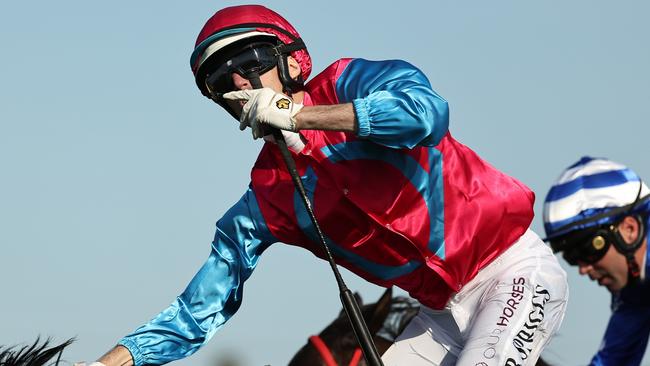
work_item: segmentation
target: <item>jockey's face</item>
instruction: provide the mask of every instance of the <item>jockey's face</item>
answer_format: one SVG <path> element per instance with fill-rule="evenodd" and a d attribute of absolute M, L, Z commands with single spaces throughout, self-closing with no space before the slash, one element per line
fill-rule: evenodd
<path fill-rule="evenodd" d="M 263 87 L 270 88 L 277 92 L 282 93 L 283 89 L 282 84 L 278 75 L 277 67 L 275 67 L 260 76 L 260 81 Z M 231 77 L 234 86 L 236 90 L 242 90 L 253 89 L 251 81 L 242 76 L 237 73 L 232 73 Z M 228 100 L 227 102 L 230 108 L 239 115 L 243 106 L 247 102 L 242 100 L 238 101 L 232 101 Z"/>
<path fill-rule="evenodd" d="M 277 71 L 277 67 L 275 67 L 270 70 L 260 75 L 260 81 L 263 87 L 270 88 L 279 93 L 283 93 L 283 86 Z M 236 90 L 240 90 L 253 89 L 252 82 L 238 73 L 234 72 L 231 74 L 232 82 Z M 289 56 L 288 59 L 289 72 L 292 78 L 297 78 L 300 74 L 301 70 L 299 64 L 293 57 Z M 228 101 L 229 106 L 238 114 L 241 112 L 241 109 L 245 101 Z M 290 96 L 297 103 L 302 103 L 303 97 L 303 92 L 299 92 Z"/>
<path fill-rule="evenodd" d="M 271 88 L 277 92 L 282 92 L 282 84 L 278 76 L 277 67 L 275 67 L 260 76 L 260 81 L 263 87 Z M 237 90 L 254 89 L 249 80 L 237 73 L 232 73 L 231 77 L 235 88 Z"/>
<path fill-rule="evenodd" d="M 610 246 L 605 255 L 597 263 L 589 264 L 578 260 L 579 273 L 582 275 L 588 275 L 591 280 L 597 281 L 600 286 L 604 286 L 611 292 L 619 291 L 621 289 L 627 284 L 627 279 L 628 271 L 625 257 L 618 252 L 612 244 Z"/>
<path fill-rule="evenodd" d="M 628 266 L 627 261 L 624 255 L 618 252 L 614 245 L 610 245 L 604 256 L 597 262 L 591 264 L 578 260 L 579 273 L 582 275 L 588 275 L 592 281 L 597 281 L 599 285 L 606 287 L 611 292 L 617 292 L 624 288 L 628 282 Z M 617 229 L 623 239 L 627 243 L 633 243 L 640 234 L 640 225 L 638 221 L 631 216 L 627 216 L 618 224 Z M 635 253 L 635 260 L 640 267 L 644 262 L 643 258 L 646 254 L 647 246 L 647 239 L 644 239 L 643 244 L 639 247 Z"/>

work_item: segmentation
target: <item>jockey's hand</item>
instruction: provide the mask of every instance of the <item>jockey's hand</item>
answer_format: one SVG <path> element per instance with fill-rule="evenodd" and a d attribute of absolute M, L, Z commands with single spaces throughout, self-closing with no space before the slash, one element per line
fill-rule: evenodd
<path fill-rule="evenodd" d="M 243 130 L 247 126 L 251 127 L 254 139 L 262 137 L 266 134 L 264 127 L 266 125 L 283 130 L 297 132 L 296 116 L 304 105 L 295 103 L 289 97 L 270 88 L 263 88 L 261 89 L 249 89 L 230 92 L 223 95 L 224 99 L 236 101 L 245 101 L 240 118 L 240 129 Z"/>
<path fill-rule="evenodd" d="M 289 149 L 296 153 L 300 153 L 303 149 L 305 147 L 305 143 L 302 138 L 300 134 L 296 132 L 281 130 L 283 136 L 287 146 Z M 267 135 L 263 137 L 264 140 L 272 143 L 276 143 L 274 135 Z"/>
<path fill-rule="evenodd" d="M 82 362 L 77 362 L 72 365 L 75 366 L 107 366 L 102 363 L 97 361 L 88 364 L 84 361 L 80 361 Z"/>

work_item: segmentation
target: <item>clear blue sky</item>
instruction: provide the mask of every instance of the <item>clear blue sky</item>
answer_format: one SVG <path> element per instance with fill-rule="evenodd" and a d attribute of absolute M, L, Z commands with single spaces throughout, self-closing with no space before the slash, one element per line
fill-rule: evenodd
<path fill-rule="evenodd" d="M 3 293 L 0 305 L 0 345 L 31 341 L 39 334 L 62 339 L 76 335 L 79 339 L 66 353 L 67 360 L 93 359 L 170 303 L 207 257 L 216 221 L 247 187 L 250 168 L 262 143 L 239 131 L 232 118 L 198 93 L 187 62 L 200 27 L 218 8 L 237 3 L 226 1 L 65 1 L 0 2 L 0 107 L 0 281 Z M 315 72 L 342 56 L 375 59 L 403 58 L 424 70 L 436 90 L 451 103 L 451 132 L 495 166 L 523 181 L 537 193 L 535 230 L 542 234 L 541 215 L 543 196 L 562 169 L 585 154 L 608 157 L 631 167 L 650 180 L 647 156 L 650 48 L 648 44 L 650 6 L 645 1 L 411 1 L 331 1 L 303 2 L 276 1 L 263 3 L 284 15 L 299 29 L 313 57 Z M 305 251 L 278 244 L 268 250 L 246 287 L 242 310 L 199 353 L 177 365 L 214 365 L 214 360 L 235 356 L 245 365 L 284 365 L 310 334 L 319 330 L 340 311 L 338 292 L 328 266 Z M 598 346 L 609 315 L 609 294 L 569 268 L 571 295 L 563 328 L 543 356 L 560 365 L 585 365 Z M 370 302 L 383 291 L 344 271 L 344 278 Z"/>

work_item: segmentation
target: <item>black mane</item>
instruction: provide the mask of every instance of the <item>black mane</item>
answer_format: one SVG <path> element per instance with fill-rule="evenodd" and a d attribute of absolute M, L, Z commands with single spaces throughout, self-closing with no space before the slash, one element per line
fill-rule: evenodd
<path fill-rule="evenodd" d="M 71 344 L 75 339 L 70 339 L 58 345 L 49 348 L 51 340 L 48 338 L 41 344 L 40 338 L 37 338 L 35 342 L 31 345 L 7 347 L 0 346 L 0 366 L 35 366 L 58 365 L 64 348 Z M 58 357 L 55 362 L 47 364 L 47 362 L 56 356 Z"/>

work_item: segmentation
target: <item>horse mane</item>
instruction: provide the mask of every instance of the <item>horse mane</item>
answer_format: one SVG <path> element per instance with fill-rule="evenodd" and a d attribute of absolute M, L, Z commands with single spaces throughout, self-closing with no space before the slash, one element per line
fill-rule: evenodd
<path fill-rule="evenodd" d="M 41 343 L 40 337 L 31 345 L 6 347 L 0 346 L 0 366 L 45 366 L 48 361 L 57 356 L 56 361 L 48 365 L 58 365 L 60 361 L 63 350 L 74 341 L 74 337 L 56 346 L 50 347 L 51 339 L 47 339 Z"/>

